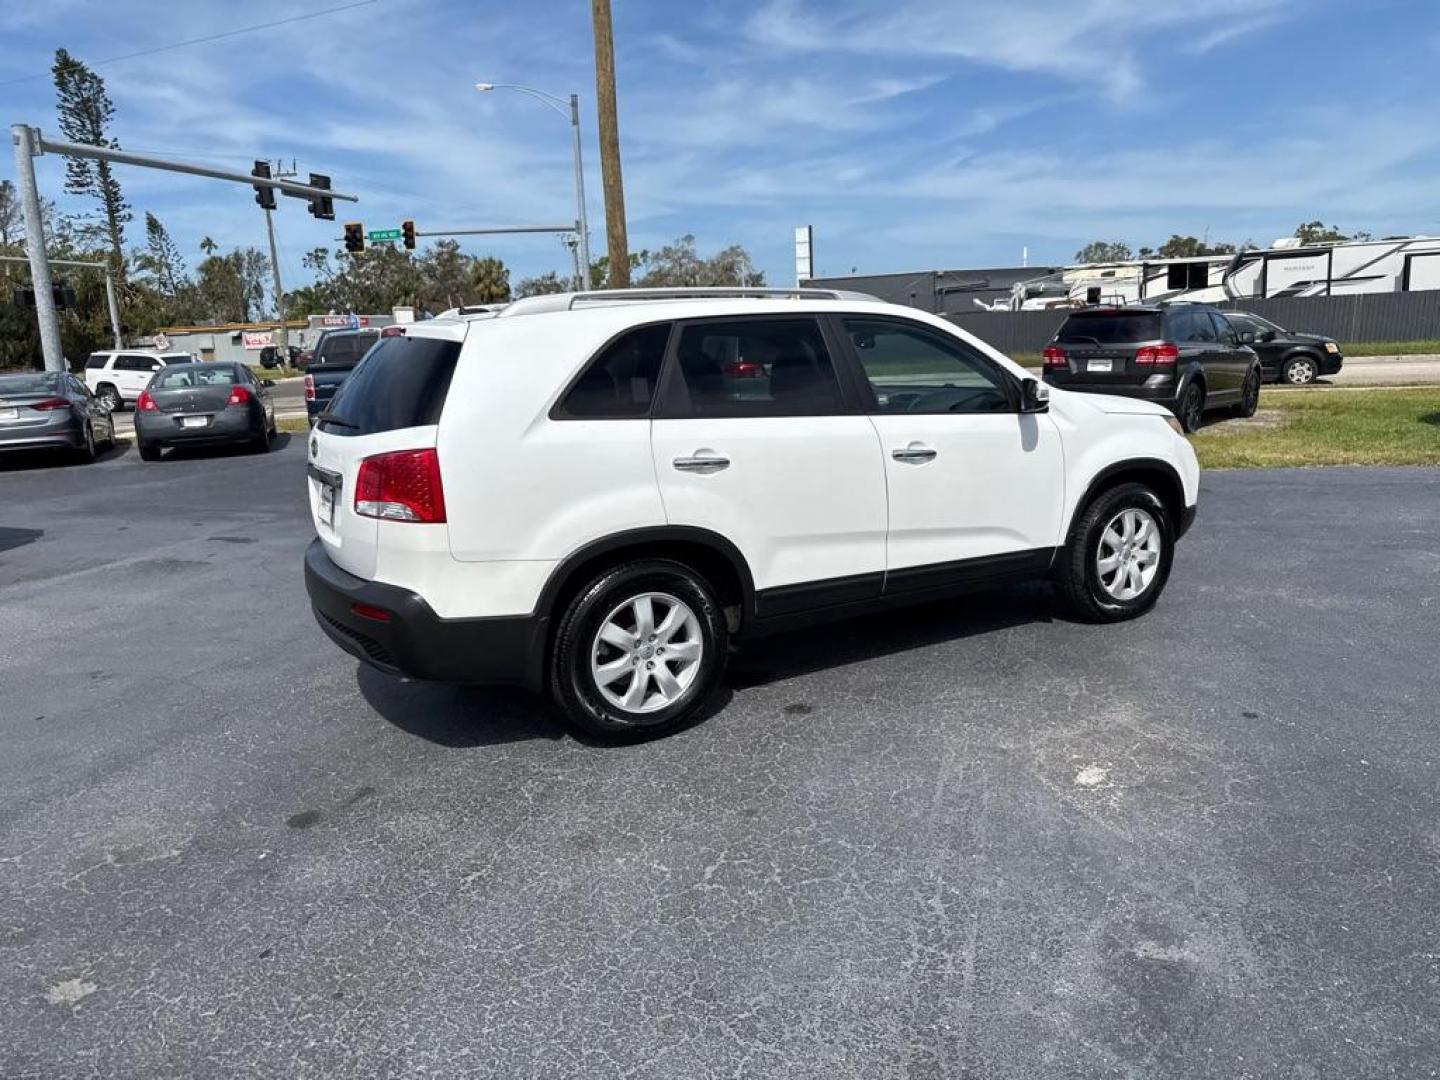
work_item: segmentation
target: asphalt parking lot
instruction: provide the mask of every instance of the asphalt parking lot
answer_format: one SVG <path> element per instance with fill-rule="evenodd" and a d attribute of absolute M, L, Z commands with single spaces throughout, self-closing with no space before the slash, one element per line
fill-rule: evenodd
<path fill-rule="evenodd" d="M 141 465 L 131 448 L 90 467 L 0 464 L 0 1076 L 974 1077 L 1420 1077 L 1440 1073 L 1440 741 L 1440 470 L 1342 469 L 1207 474 L 1199 517 L 1157 611 L 1138 622 L 1100 629 L 1056 619 L 1047 591 L 1032 587 L 782 638 L 736 662 L 724 713 L 666 741 L 614 750 L 574 739 L 519 693 L 407 685 L 359 668 L 314 627 L 303 592 L 299 559 L 307 540 L 301 439 L 288 438 L 267 458 L 225 453 Z"/>

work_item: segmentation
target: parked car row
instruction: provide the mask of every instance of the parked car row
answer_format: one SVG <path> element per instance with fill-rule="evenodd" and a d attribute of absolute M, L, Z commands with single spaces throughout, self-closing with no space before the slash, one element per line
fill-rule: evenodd
<path fill-rule="evenodd" d="M 1163 305 L 1103 306 L 1080 309 L 1070 313 L 1043 352 L 1044 378 L 1048 384 L 1073 390 L 1120 395 L 1159 403 L 1175 414 L 1187 432 L 1197 431 L 1206 413 L 1224 410 L 1246 418 L 1257 411 L 1262 382 L 1269 380 L 1304 386 L 1340 370 L 1344 359 L 1338 342 L 1318 335 L 1295 334 L 1252 314 L 1226 312 L 1204 305 L 1187 303 Z"/>

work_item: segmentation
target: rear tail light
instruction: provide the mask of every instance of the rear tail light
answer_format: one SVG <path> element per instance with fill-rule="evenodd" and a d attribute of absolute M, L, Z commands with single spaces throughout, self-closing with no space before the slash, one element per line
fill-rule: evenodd
<path fill-rule="evenodd" d="M 314 377 L 307 373 L 304 377 L 304 396 L 305 400 L 310 401 L 316 400 L 316 395 Z"/>
<path fill-rule="evenodd" d="M 56 397 L 39 401 L 31 404 L 30 408 L 41 411 L 49 411 L 68 408 L 70 404 L 68 400 L 62 397 Z"/>
<path fill-rule="evenodd" d="M 1068 367 L 1068 358 L 1064 349 L 1056 345 L 1048 345 L 1043 350 L 1043 365 L 1046 370 L 1057 369 L 1063 369 Z"/>
<path fill-rule="evenodd" d="M 158 411 L 158 407 L 153 398 L 148 391 L 144 391 L 138 397 L 136 403 L 136 411 Z"/>
<path fill-rule="evenodd" d="M 250 392 L 245 387 L 239 386 L 234 386 L 231 391 L 227 403 L 227 407 L 246 405 L 251 399 Z"/>
<path fill-rule="evenodd" d="M 437 454 L 434 448 L 387 453 L 366 458 L 361 462 L 356 482 L 354 510 L 357 515 L 385 520 L 427 523 L 446 523 L 446 510 Z"/>
<path fill-rule="evenodd" d="M 724 373 L 727 377 L 736 378 L 763 378 L 767 374 L 762 363 L 740 360 L 725 365 Z"/>
<path fill-rule="evenodd" d="M 1135 354 L 1135 361 L 1136 365 L 1155 366 L 1173 366 L 1178 359 L 1179 351 L 1177 345 L 1170 343 L 1162 343 L 1158 345 L 1148 345 L 1139 347 Z"/>

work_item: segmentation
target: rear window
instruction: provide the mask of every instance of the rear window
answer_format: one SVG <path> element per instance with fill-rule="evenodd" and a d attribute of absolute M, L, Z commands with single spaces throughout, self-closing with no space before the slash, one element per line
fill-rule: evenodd
<path fill-rule="evenodd" d="M 172 354 L 159 357 L 163 365 L 170 366 L 188 364 L 192 364 L 197 362 L 194 356 L 190 354 Z"/>
<path fill-rule="evenodd" d="M 237 375 L 235 369 L 227 366 L 191 365 L 167 368 L 154 379 L 153 386 L 157 389 L 174 389 L 213 386 L 228 386 L 237 383 Z"/>
<path fill-rule="evenodd" d="M 352 334 L 335 334 L 326 337 L 317 348 L 312 362 L 317 365 L 334 364 L 348 364 L 357 362 L 378 339 L 378 332 Z"/>
<path fill-rule="evenodd" d="M 1156 340 L 1162 336 L 1160 315 L 1155 312 L 1136 311 L 1070 315 L 1057 335 L 1057 340 L 1063 342 L 1105 344 L 1142 342 Z"/>
<path fill-rule="evenodd" d="M 438 423 L 461 347 L 459 342 L 422 337 L 391 337 L 380 340 L 337 392 L 319 425 L 322 430 L 335 435 L 358 436 Z"/>
<path fill-rule="evenodd" d="M 60 391 L 57 375 L 45 373 L 26 373 L 14 375 L 0 375 L 0 394 L 24 395 L 29 394 L 56 393 Z"/>

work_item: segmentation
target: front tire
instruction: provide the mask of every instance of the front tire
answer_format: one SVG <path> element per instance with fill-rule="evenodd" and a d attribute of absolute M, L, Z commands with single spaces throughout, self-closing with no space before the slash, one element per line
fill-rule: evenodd
<path fill-rule="evenodd" d="M 1203 420 L 1205 404 L 1205 390 L 1199 383 L 1192 381 L 1184 392 L 1176 409 L 1176 415 L 1186 433 L 1192 433 L 1198 430 Z"/>
<path fill-rule="evenodd" d="M 1153 607 L 1168 581 L 1174 549 L 1174 527 L 1162 501 L 1151 488 L 1139 483 L 1125 483 L 1100 494 L 1082 513 L 1062 554 L 1057 583 L 1068 606 L 1079 618 L 1092 622 L 1116 622 L 1137 617 Z"/>
<path fill-rule="evenodd" d="M 1316 360 L 1309 356 L 1296 356 L 1286 362 L 1282 370 L 1282 380 L 1291 386 L 1303 386 L 1313 384 L 1319 376 L 1319 366 Z"/>
<path fill-rule="evenodd" d="M 1242 389 L 1241 401 L 1235 408 L 1235 415 L 1242 418 L 1249 418 L 1254 416 L 1258 410 L 1261 382 L 1261 376 L 1258 370 L 1253 370 L 1247 377 Z"/>
<path fill-rule="evenodd" d="M 728 632 L 721 606 L 706 580 L 683 563 L 653 559 L 623 564 L 604 571 L 580 589 L 559 622 L 550 664 L 549 697 L 557 709 L 580 730 L 607 741 L 636 742 L 672 732 L 697 719 L 719 686 L 727 664 Z"/>

